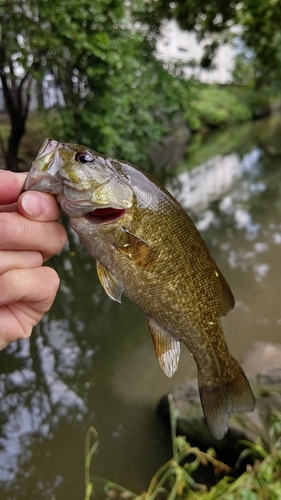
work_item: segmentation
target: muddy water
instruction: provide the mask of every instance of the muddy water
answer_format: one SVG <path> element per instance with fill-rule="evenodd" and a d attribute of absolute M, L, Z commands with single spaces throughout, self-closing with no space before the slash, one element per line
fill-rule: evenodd
<path fill-rule="evenodd" d="M 139 493 L 146 487 L 152 474 L 172 455 L 168 430 L 155 414 L 155 407 L 159 398 L 174 385 L 196 375 L 194 363 L 187 350 L 182 348 L 179 369 L 171 380 L 165 377 L 156 360 L 145 319 L 140 311 L 124 297 L 122 306 L 111 301 L 98 283 L 94 262 L 82 247 L 74 234 L 69 232 L 69 246 L 51 262 L 61 276 L 62 285 L 53 308 L 36 329 L 30 339 L 12 345 L 0 354 L 1 369 L 0 384 L 0 499 L 30 499 L 81 500 L 84 492 L 84 447 L 87 428 L 94 425 L 100 436 L 98 452 L 93 459 L 91 469 L 93 475 L 105 477 Z M 194 219 L 218 264 L 230 283 L 236 299 L 236 308 L 222 321 L 232 355 L 239 358 L 253 340 L 281 341 L 281 152 L 279 148 L 281 126 L 278 117 L 264 122 L 253 124 L 207 138 L 180 167 L 174 177 L 166 180 L 167 185 Z"/>

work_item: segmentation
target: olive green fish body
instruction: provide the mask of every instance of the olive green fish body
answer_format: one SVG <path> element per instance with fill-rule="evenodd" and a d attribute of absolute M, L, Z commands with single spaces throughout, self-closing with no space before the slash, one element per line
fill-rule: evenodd
<path fill-rule="evenodd" d="M 48 139 L 41 149 L 27 179 L 26 188 L 53 192 L 69 217 L 72 226 L 89 252 L 97 260 L 97 271 L 104 289 L 112 299 L 120 301 L 123 293 L 140 307 L 147 318 L 158 359 L 165 373 L 170 377 L 177 367 L 181 341 L 186 345 L 194 357 L 198 368 L 199 389 L 205 418 L 214 436 L 221 439 L 228 428 L 228 418 L 231 411 L 251 411 L 254 406 L 254 399 L 247 380 L 239 364 L 229 353 L 219 318 L 234 307 L 234 299 L 228 284 L 213 260 L 203 240 L 190 218 L 168 191 L 142 172 L 131 165 L 106 158 L 82 146 L 57 143 Z"/>

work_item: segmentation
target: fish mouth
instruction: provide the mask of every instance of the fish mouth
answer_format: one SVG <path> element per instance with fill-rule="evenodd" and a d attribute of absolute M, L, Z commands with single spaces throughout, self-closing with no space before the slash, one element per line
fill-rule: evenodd
<path fill-rule="evenodd" d="M 121 218 L 125 213 L 127 209 L 119 209 L 111 207 L 107 207 L 105 208 L 99 208 L 85 214 L 85 216 L 89 222 L 96 224 L 103 224 L 115 222 Z"/>

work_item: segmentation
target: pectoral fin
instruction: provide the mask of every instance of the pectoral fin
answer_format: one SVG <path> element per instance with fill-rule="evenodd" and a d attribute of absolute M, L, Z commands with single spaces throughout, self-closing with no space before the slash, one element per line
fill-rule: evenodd
<path fill-rule="evenodd" d="M 112 299 L 118 302 L 121 302 L 121 296 L 124 288 L 122 283 L 118 280 L 103 266 L 98 262 L 97 263 L 97 273 L 101 283 L 104 289 L 111 299 Z"/>
<path fill-rule="evenodd" d="M 180 342 L 173 339 L 168 335 L 162 333 L 152 321 L 148 320 L 150 331 L 154 345 L 156 354 L 158 358 L 161 367 L 166 375 L 170 377 L 173 375 L 177 368 L 179 359 L 180 351 Z"/>
<path fill-rule="evenodd" d="M 122 243 L 117 246 L 118 250 L 132 260 L 139 266 L 144 268 L 149 266 L 156 258 L 156 252 L 142 239 L 135 235 L 131 233 L 126 229 L 122 227 Z"/>

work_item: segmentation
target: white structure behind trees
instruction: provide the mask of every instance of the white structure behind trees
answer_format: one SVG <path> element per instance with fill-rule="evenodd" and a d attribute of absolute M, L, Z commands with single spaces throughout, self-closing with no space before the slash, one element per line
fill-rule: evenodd
<path fill-rule="evenodd" d="M 162 36 L 159 40 L 157 46 L 158 57 L 167 63 L 180 62 L 184 64 L 184 72 L 188 78 L 193 76 L 206 83 L 229 83 L 232 79 L 232 72 L 234 65 L 235 52 L 231 44 L 224 44 L 218 48 L 217 52 L 212 64 L 212 69 L 202 69 L 199 64 L 204 52 L 204 46 L 211 41 L 207 39 L 199 43 L 197 40 L 194 32 L 189 32 L 181 30 L 176 22 L 174 20 L 164 23 L 162 31 Z"/>

